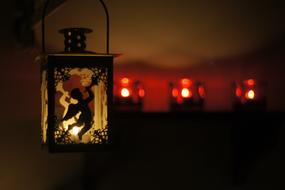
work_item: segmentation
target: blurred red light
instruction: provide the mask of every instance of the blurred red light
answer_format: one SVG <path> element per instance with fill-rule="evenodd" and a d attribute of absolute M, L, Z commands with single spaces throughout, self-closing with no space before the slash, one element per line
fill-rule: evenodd
<path fill-rule="evenodd" d="M 205 89 L 203 86 L 199 86 L 198 89 L 199 96 L 202 98 L 204 98 L 206 94 Z"/>
<path fill-rule="evenodd" d="M 182 87 L 188 88 L 189 87 L 192 85 L 192 81 L 190 79 L 184 78 L 182 80 L 181 78 L 181 83 Z"/>
<path fill-rule="evenodd" d="M 172 90 L 172 95 L 173 97 L 177 97 L 179 93 L 177 89 L 175 88 L 173 89 Z"/>
<path fill-rule="evenodd" d="M 126 86 L 130 83 L 130 79 L 125 77 L 126 78 L 122 78 L 121 80 L 121 84 L 124 86 Z"/>
<path fill-rule="evenodd" d="M 251 86 L 255 85 L 255 81 L 253 79 L 249 79 L 246 81 L 247 85 Z"/>
<path fill-rule="evenodd" d="M 126 88 L 122 88 L 121 91 L 121 96 L 126 98 L 127 97 L 131 96 L 130 95 L 130 91 Z"/>
<path fill-rule="evenodd" d="M 138 94 L 140 98 L 143 98 L 145 95 L 145 90 L 143 89 L 139 89 Z"/>
<path fill-rule="evenodd" d="M 237 97 L 241 97 L 242 95 L 242 91 L 240 87 L 237 87 L 235 93 Z"/>
<path fill-rule="evenodd" d="M 181 96 L 184 98 L 191 98 L 193 94 L 192 93 L 188 88 L 183 88 L 181 91 Z"/>

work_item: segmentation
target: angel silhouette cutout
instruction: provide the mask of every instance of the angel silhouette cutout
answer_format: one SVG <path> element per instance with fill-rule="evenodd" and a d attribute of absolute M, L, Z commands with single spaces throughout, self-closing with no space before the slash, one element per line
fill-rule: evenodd
<path fill-rule="evenodd" d="M 79 88 L 75 88 L 71 91 L 70 95 L 73 99 L 77 100 L 77 103 L 70 103 L 68 107 L 68 109 L 65 115 L 62 120 L 63 121 L 69 120 L 70 119 L 74 117 L 80 113 L 79 118 L 74 120 L 76 121 L 76 122 L 72 124 L 68 125 L 68 129 L 67 131 L 71 130 L 73 127 L 77 126 L 83 126 L 83 128 L 79 131 L 78 136 L 80 140 L 82 140 L 82 136 L 92 127 L 93 120 L 92 119 L 92 113 L 88 105 L 94 98 L 94 94 L 91 90 L 91 86 L 93 85 L 92 83 L 90 86 L 85 88 L 85 89 L 88 93 L 89 96 L 83 100 L 83 96 Z"/>

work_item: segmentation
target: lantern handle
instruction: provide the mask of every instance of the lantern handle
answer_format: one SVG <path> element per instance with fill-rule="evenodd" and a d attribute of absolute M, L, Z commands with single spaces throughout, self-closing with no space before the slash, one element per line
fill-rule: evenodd
<path fill-rule="evenodd" d="M 103 8 L 105 13 L 106 21 L 106 54 L 109 54 L 109 34 L 110 34 L 109 14 L 107 7 L 103 0 L 99 0 L 99 1 Z M 42 21 L 41 25 L 42 29 L 42 53 L 44 53 L 46 52 L 45 41 L 45 18 L 47 10 L 50 0 L 45 0 L 44 7 L 43 6 Z"/>

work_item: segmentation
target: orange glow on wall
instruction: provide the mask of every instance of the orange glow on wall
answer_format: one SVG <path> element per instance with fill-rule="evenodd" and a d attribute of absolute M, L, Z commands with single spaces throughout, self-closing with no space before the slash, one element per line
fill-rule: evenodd
<path fill-rule="evenodd" d="M 254 90 L 250 90 L 246 93 L 245 97 L 248 99 L 253 100 L 255 98 L 255 94 Z"/>
<path fill-rule="evenodd" d="M 189 87 L 192 85 L 192 81 L 190 79 L 184 78 L 182 80 L 181 78 L 181 83 L 182 87 L 188 88 Z"/>
<path fill-rule="evenodd" d="M 248 79 L 246 82 L 248 86 L 252 86 L 255 85 L 255 81 L 252 79 Z"/>
<path fill-rule="evenodd" d="M 192 93 L 188 88 L 183 88 L 181 91 L 181 96 L 184 98 L 191 98 L 193 94 Z"/>
<path fill-rule="evenodd" d="M 125 88 L 122 88 L 121 91 L 121 96 L 127 98 L 125 97 L 129 97 L 130 96 L 130 92 L 129 89 Z"/>

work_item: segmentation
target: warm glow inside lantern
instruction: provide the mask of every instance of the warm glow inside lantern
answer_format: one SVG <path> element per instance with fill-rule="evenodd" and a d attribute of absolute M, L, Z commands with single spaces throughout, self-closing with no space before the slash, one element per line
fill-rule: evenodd
<path fill-rule="evenodd" d="M 111 123 L 110 118 L 111 117 L 112 89 L 113 75 L 112 70 L 113 56 L 105 54 L 97 54 L 85 51 L 85 46 L 83 34 L 90 30 L 84 29 L 73 28 L 60 31 L 66 36 L 66 47 L 64 53 L 54 54 L 47 54 L 42 62 L 42 83 L 41 87 L 42 95 L 42 140 L 43 144 L 47 144 L 51 152 L 64 151 L 88 151 L 97 149 L 100 147 L 110 144 L 110 127 Z M 74 43 L 74 37 L 76 42 Z"/>
<path fill-rule="evenodd" d="M 204 85 L 200 82 L 193 83 L 192 79 L 187 78 L 183 78 L 178 81 L 179 82 L 171 83 L 169 84 L 170 90 L 170 110 L 173 111 L 186 111 L 200 109 L 202 108 L 204 103 L 204 99 L 206 95 L 206 93 Z"/>
<path fill-rule="evenodd" d="M 145 91 L 143 86 L 141 82 L 139 81 L 134 81 L 129 78 L 125 77 L 123 77 L 114 82 L 114 88 L 113 90 L 114 94 L 114 108 L 121 111 L 131 111 L 129 110 L 136 111 L 141 111 L 145 95 Z"/>
<path fill-rule="evenodd" d="M 234 104 L 234 109 L 264 109 L 266 106 L 266 99 L 265 95 L 266 93 L 265 88 L 265 84 L 262 82 L 257 82 L 256 80 L 252 79 L 248 79 L 241 82 L 236 82 L 234 88 L 235 99 Z"/>

